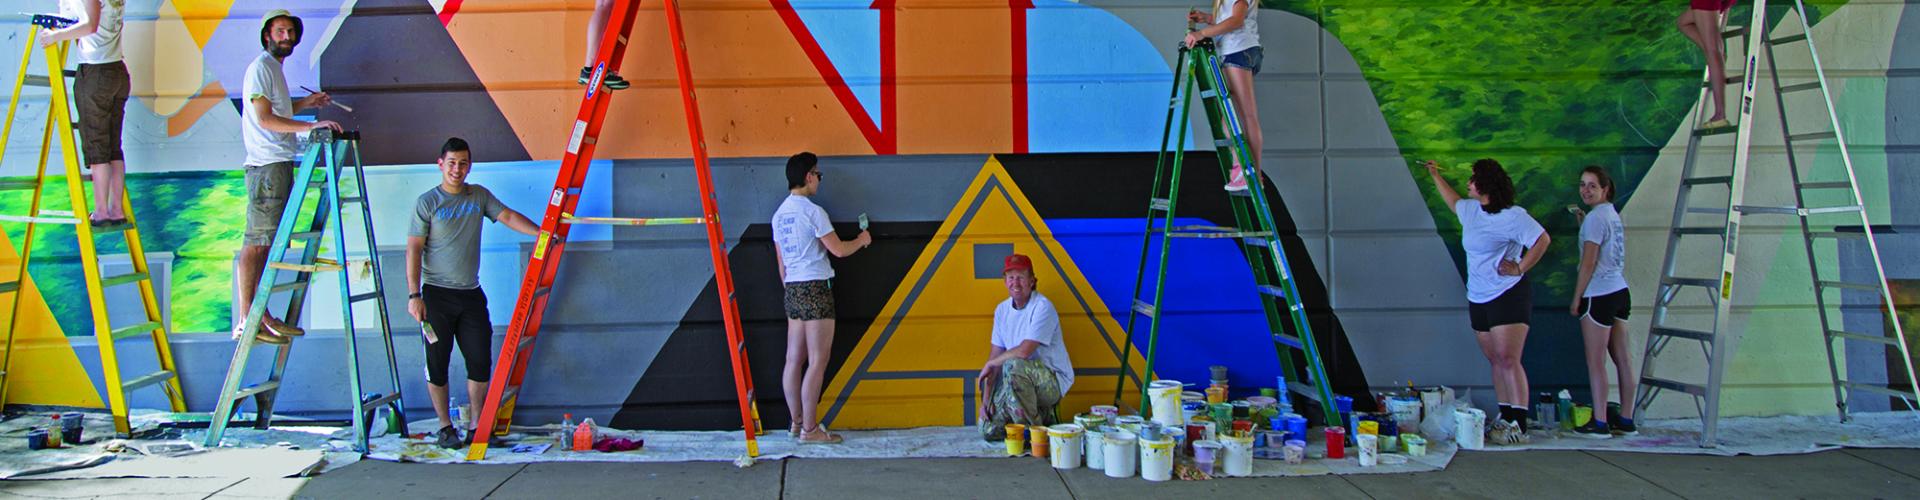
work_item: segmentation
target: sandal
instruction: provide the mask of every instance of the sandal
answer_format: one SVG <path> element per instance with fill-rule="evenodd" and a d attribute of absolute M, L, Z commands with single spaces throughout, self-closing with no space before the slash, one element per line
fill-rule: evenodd
<path fill-rule="evenodd" d="M 790 437 L 798 440 L 802 436 L 803 430 L 802 426 L 798 422 L 791 424 L 790 429 Z"/>
<path fill-rule="evenodd" d="M 831 433 L 823 426 L 819 426 L 809 431 L 804 431 L 798 440 L 799 444 L 839 444 L 843 442 L 843 437 L 837 434 Z"/>

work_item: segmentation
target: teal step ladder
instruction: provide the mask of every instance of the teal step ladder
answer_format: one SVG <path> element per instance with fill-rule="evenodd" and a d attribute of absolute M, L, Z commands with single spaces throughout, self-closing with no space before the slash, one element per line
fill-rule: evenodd
<path fill-rule="evenodd" d="M 1694 129 L 1690 134 L 1650 328 L 1635 405 L 1644 411 L 1660 393 L 1671 391 L 1691 395 L 1702 421 L 1701 447 L 1716 447 L 1720 402 L 1726 365 L 1733 355 L 1728 339 L 1734 292 L 1740 283 L 1736 280 L 1739 231 L 1745 216 L 1787 216 L 1799 219 L 1812 288 L 1840 420 L 1849 420 L 1848 401 L 1855 392 L 1885 396 L 1905 403 L 1907 409 L 1917 409 L 1912 358 L 1887 283 L 1874 229 L 1868 217 L 1819 56 L 1813 42 L 1804 4 L 1796 0 L 1789 6 L 1798 13 L 1798 33 L 1780 33 L 1768 25 L 1767 0 L 1754 1 L 1750 24 L 1721 30 L 1722 39 L 1743 39 L 1746 59 L 1741 74 L 1728 74 L 1727 85 L 1741 85 L 1737 118 L 1731 126 Z M 1753 147 L 1750 143 L 1760 57 L 1765 55 L 1786 149 L 1786 169 L 1792 180 L 1795 206 L 1756 206 L 1743 204 Z M 1836 342 L 1843 347 L 1852 341 L 1898 351 L 1899 374 L 1890 365 L 1885 384 L 1850 380 L 1836 358 Z M 1841 291 L 1875 292 L 1889 326 L 1879 333 L 1847 331 L 1840 322 Z M 1838 270 L 1824 271 L 1817 251 L 1832 248 L 1836 254 L 1841 239 L 1863 242 L 1872 261 L 1873 283 L 1841 281 Z M 1699 343 L 1706 370 L 1703 383 L 1669 375 L 1664 368 L 1679 361 L 1663 359 L 1664 350 L 1676 339 Z M 1813 63 L 1811 81 L 1783 83 L 1774 50 L 1779 47 L 1804 45 Z M 1703 142 L 1716 137 L 1731 137 L 1734 155 L 1729 174 L 1704 171 L 1699 157 Z M 1829 172 L 1820 180 L 1805 180 L 1813 166 L 1803 165 L 1796 153 L 1828 143 L 1837 152 L 1842 172 Z M 1795 131 L 1787 108 L 1790 101 L 1802 106 L 1817 106 L 1826 131 Z M 1703 123 L 1711 94 L 1704 81 L 1694 123 Z M 1711 309 L 1711 314 L 1685 318 L 1673 313 L 1689 308 Z M 1711 261 L 1719 262 L 1712 275 L 1689 267 Z M 1826 261 L 1831 265 L 1840 261 L 1837 254 Z M 1707 293 L 1682 295 L 1689 289 Z"/>
<path fill-rule="evenodd" d="M 1143 377 L 1152 377 L 1163 320 L 1171 313 L 1163 308 L 1169 259 L 1174 238 L 1238 239 L 1242 244 L 1245 259 L 1257 281 L 1256 289 L 1287 385 L 1283 393 L 1297 394 L 1320 405 L 1326 422 L 1339 422 L 1319 349 L 1277 232 L 1268 197 L 1258 176 L 1249 176 L 1247 190 L 1228 192 L 1236 226 L 1175 226 L 1192 98 L 1196 94 L 1204 106 L 1222 174 L 1229 174 L 1235 159 L 1256 172 L 1256 152 L 1249 151 L 1216 56 L 1213 43 L 1210 39 L 1190 48 L 1181 47 L 1176 58 L 1175 79 L 1159 152 L 1132 305 L 1126 325 L 1127 339 L 1123 347 L 1121 373 L 1131 373 L 1127 365 L 1135 336 L 1144 318 L 1148 330 Z M 1152 281 L 1148 281 L 1149 251 L 1159 237 L 1159 257 L 1153 268 Z M 1142 394 L 1141 414 L 1150 411 L 1145 384 L 1135 382 Z M 1124 375 L 1116 387 L 1115 404 L 1121 404 L 1127 381 Z M 1177 144 L 1170 150 L 1167 143 L 1177 136 Z M 1141 296 L 1150 284 L 1152 296 Z"/>
<path fill-rule="evenodd" d="M 261 341 L 255 339 L 272 295 L 284 293 L 291 295 L 282 320 L 291 325 L 299 323 L 313 274 L 320 272 L 339 272 L 347 386 L 345 395 L 352 409 L 351 423 L 357 451 L 367 454 L 371 415 L 377 407 L 388 406 L 396 419 L 389 424 L 389 432 L 404 432 L 405 416 L 380 269 L 365 176 L 358 148 L 358 132 L 333 133 L 324 129 L 316 130 L 295 174 L 295 182 L 270 247 L 267 262 L 223 384 L 204 445 L 218 447 L 226 429 L 234 421 L 240 401 L 250 397 L 255 399 L 256 416 L 252 423 L 259 430 L 271 427 L 274 401 L 282 385 L 293 342 L 279 344 L 266 382 L 240 387 L 252 349 Z M 388 393 L 363 398 L 353 305 L 370 300 L 374 305 L 388 369 Z M 373 283 L 371 292 L 353 295 L 350 283 L 342 205 L 358 204 Z M 298 231 L 304 202 L 317 191 L 319 199 L 304 230 Z M 284 262 L 292 242 L 302 242 L 294 262 Z M 343 194 L 340 188 L 350 174 L 356 191 Z M 330 240 L 330 258 L 321 258 L 323 239 Z M 282 284 L 279 280 L 283 273 L 292 273 L 295 278 Z"/>

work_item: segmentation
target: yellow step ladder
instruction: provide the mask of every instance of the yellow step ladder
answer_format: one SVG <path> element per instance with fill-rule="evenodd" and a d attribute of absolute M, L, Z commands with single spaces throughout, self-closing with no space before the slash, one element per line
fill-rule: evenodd
<path fill-rule="evenodd" d="M 65 61 L 70 42 L 63 42 L 44 48 L 46 75 L 29 75 L 29 68 L 40 30 L 58 28 L 74 21 L 49 15 L 33 15 L 8 109 L 4 130 L 0 130 L 0 160 L 5 158 L 6 147 L 25 86 L 48 87 L 51 96 L 36 174 L 31 180 L 0 181 L 0 190 L 31 190 L 33 194 L 27 215 L 0 215 L 0 220 L 27 224 L 16 277 L 10 282 L 0 283 L 0 294 L 12 296 L 6 333 L 6 351 L 0 355 L 0 404 L 4 404 L 14 347 L 14 335 L 36 227 L 43 224 L 73 225 L 77 234 L 80 256 L 110 409 L 117 434 L 124 436 L 130 433 L 126 392 L 156 385 L 165 391 L 172 412 L 185 412 L 184 399 L 148 267 L 129 200 L 123 192 L 121 203 L 129 208 L 126 223 L 102 227 L 91 226 L 88 199 L 75 140 Z M 144 335 L 152 340 L 158 360 L 158 370 L 126 381 L 120 374 L 115 342 Z M 138 286 L 145 311 L 145 322 L 117 327 L 111 325 L 106 309 L 105 288 L 130 284 Z M 58 137 L 72 211 L 43 210 L 42 199 L 46 185 L 49 148 Z M 127 274 L 102 277 L 94 238 L 103 234 L 123 235 L 133 270 Z"/>

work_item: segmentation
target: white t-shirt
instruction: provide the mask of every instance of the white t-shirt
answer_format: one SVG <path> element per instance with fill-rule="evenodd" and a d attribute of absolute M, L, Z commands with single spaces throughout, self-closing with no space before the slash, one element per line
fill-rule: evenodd
<path fill-rule="evenodd" d="M 1488 303 L 1522 280 L 1520 276 L 1506 276 L 1498 274 L 1498 265 L 1503 260 L 1520 261 L 1526 247 L 1534 243 L 1544 231 L 1543 227 L 1527 214 L 1523 207 L 1511 206 L 1497 213 L 1488 213 L 1476 199 L 1462 199 L 1453 206 L 1463 228 L 1462 245 L 1466 255 L 1468 301 L 1475 303 Z"/>
<path fill-rule="evenodd" d="M 1603 203 L 1593 207 L 1582 223 L 1580 231 L 1583 250 L 1585 242 L 1592 242 L 1599 246 L 1593 275 L 1583 296 L 1594 297 L 1609 294 L 1629 287 L 1624 277 L 1625 249 L 1623 224 L 1617 211 L 1612 203 Z"/>
<path fill-rule="evenodd" d="M 81 64 L 102 64 L 123 61 L 120 44 L 121 33 L 124 26 L 123 17 L 126 0 L 98 0 L 101 7 L 95 33 L 81 38 L 77 42 L 78 55 L 75 61 Z M 84 16 L 86 9 L 86 0 L 60 0 L 61 16 L 76 19 Z"/>
<path fill-rule="evenodd" d="M 281 62 L 268 52 L 262 51 L 258 57 L 247 67 L 243 85 L 243 123 L 242 138 L 246 155 L 245 166 L 259 166 L 280 162 L 294 161 L 298 152 L 298 139 L 294 133 L 280 133 L 269 131 L 258 121 L 252 109 L 254 97 L 264 97 L 271 102 L 273 114 L 287 118 L 293 117 L 293 108 Z"/>
<path fill-rule="evenodd" d="M 1218 48 L 1217 54 L 1223 56 L 1233 54 L 1254 47 L 1260 46 L 1258 26 L 1256 21 L 1259 8 L 1246 0 L 1221 0 L 1214 14 L 1215 23 L 1224 21 L 1232 15 L 1234 3 L 1247 3 L 1246 17 L 1240 27 L 1230 32 L 1215 37 Z"/>
<path fill-rule="evenodd" d="M 1060 393 L 1064 395 L 1074 381 L 1073 369 L 1067 349 L 1063 341 L 1063 333 L 1057 312 L 1050 300 L 1035 290 L 1024 308 L 1016 309 L 1011 298 L 1003 301 L 995 308 L 991 342 L 993 346 L 1011 350 L 1027 340 L 1032 340 L 1041 344 L 1029 359 L 1039 360 L 1053 372 L 1059 385 Z"/>
<path fill-rule="evenodd" d="M 827 261 L 828 252 L 820 238 L 834 232 L 827 213 L 807 197 L 790 194 L 777 209 L 772 220 L 773 239 L 778 246 L 785 271 L 784 282 L 789 283 L 828 279 L 834 277 L 834 271 Z"/>

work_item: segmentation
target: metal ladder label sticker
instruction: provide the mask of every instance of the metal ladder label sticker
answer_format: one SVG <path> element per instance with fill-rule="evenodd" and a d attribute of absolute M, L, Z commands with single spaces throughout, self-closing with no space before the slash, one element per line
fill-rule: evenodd
<path fill-rule="evenodd" d="M 587 124 L 586 120 L 577 120 L 571 134 L 566 151 L 570 154 L 578 154 L 580 146 L 584 138 L 586 132 Z"/>

